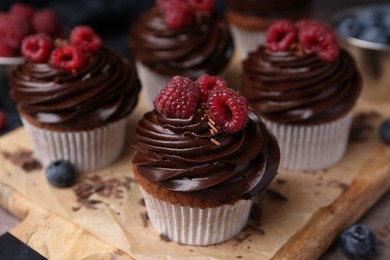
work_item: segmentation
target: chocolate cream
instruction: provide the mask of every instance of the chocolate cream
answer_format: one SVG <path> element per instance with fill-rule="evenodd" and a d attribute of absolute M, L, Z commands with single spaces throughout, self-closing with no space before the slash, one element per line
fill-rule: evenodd
<path fill-rule="evenodd" d="M 279 148 L 275 139 L 267 130 L 257 114 L 252 111 L 249 112 L 249 118 L 245 128 L 233 134 L 221 131 L 215 134 L 210 134 L 210 128 L 206 120 L 201 115 L 197 115 L 191 120 L 164 117 L 154 110 L 145 114 L 138 124 L 136 130 L 137 141 L 134 146 L 136 152 L 133 162 L 136 166 L 138 174 L 149 181 L 154 183 L 165 189 L 175 192 L 181 192 L 209 200 L 224 202 L 239 199 L 248 199 L 264 189 L 276 175 L 280 157 Z M 217 140 L 220 144 L 212 143 L 211 138 Z"/>
<path fill-rule="evenodd" d="M 167 27 L 163 20 L 163 14 L 161 10 L 158 6 L 153 6 L 141 15 L 134 23 L 131 29 L 130 47 L 135 58 L 148 68 L 161 74 L 170 76 L 177 75 L 182 75 L 195 78 L 203 74 L 217 75 L 225 69 L 232 57 L 234 46 L 231 34 L 227 23 L 224 18 L 214 13 L 210 14 L 197 14 L 194 22 L 188 27 L 178 30 L 172 30 Z"/>
<path fill-rule="evenodd" d="M 33 123 L 59 128 L 74 129 L 83 129 L 95 127 L 124 118 L 131 112 L 137 103 L 140 86 L 134 64 L 105 48 L 102 48 L 96 52 L 86 56 L 87 61 L 83 68 L 73 71 L 58 70 L 46 63 L 36 63 L 27 61 L 15 68 L 10 76 L 11 96 L 16 102 L 18 110 L 25 118 Z"/>
<path fill-rule="evenodd" d="M 247 100 L 251 107 L 265 118 L 271 121 L 286 124 L 306 125 L 323 123 L 336 120 L 351 111 L 361 91 L 361 77 L 353 59 L 345 50 L 341 49 L 339 56 L 335 61 L 328 63 L 320 60 L 315 54 L 297 55 L 294 50 L 283 52 L 271 52 L 260 46 L 256 51 L 250 53 L 248 57 L 243 63 L 243 74 L 240 92 Z"/>

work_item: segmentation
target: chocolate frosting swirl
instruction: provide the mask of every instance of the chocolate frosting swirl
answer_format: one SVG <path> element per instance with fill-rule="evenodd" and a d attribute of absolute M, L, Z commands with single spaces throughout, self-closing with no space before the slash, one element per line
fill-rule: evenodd
<path fill-rule="evenodd" d="M 244 129 L 238 132 L 231 134 L 222 131 L 216 134 L 212 135 L 206 119 L 202 119 L 201 115 L 196 115 L 193 120 L 162 117 L 156 110 L 145 114 L 136 127 L 137 140 L 135 147 L 137 152 L 133 160 L 140 175 L 163 188 L 173 191 L 182 192 L 210 200 L 221 202 L 238 199 L 247 199 L 255 195 L 267 186 L 276 174 L 280 159 L 279 148 L 274 138 L 267 130 L 256 113 L 250 110 L 248 122 Z M 211 137 L 217 139 L 221 145 L 217 145 L 210 141 Z"/>
<path fill-rule="evenodd" d="M 298 55 L 293 50 L 285 52 L 271 52 L 260 46 L 256 51 L 252 52 L 243 63 L 243 79 L 241 89 L 241 94 L 246 97 L 252 108 L 268 120 L 281 123 L 305 125 L 322 123 L 332 121 L 341 117 L 350 111 L 356 102 L 361 90 L 361 77 L 353 59 L 345 50 L 341 49 L 339 56 L 335 61 L 328 63 L 321 60 L 314 54 Z"/>
<path fill-rule="evenodd" d="M 232 56 L 234 47 L 232 37 L 226 20 L 222 17 L 214 13 L 210 14 L 197 14 L 194 23 L 187 27 L 179 30 L 171 30 L 164 24 L 162 11 L 156 5 L 145 12 L 136 20 L 131 29 L 130 47 L 135 58 L 150 69 L 165 75 L 171 76 L 176 75 L 182 75 L 194 78 L 204 74 L 216 75 L 223 71 L 228 64 Z"/>
<path fill-rule="evenodd" d="M 78 70 L 72 71 L 58 70 L 46 63 L 35 63 L 27 61 L 15 68 L 10 76 L 11 96 L 16 102 L 18 110 L 31 121 L 56 128 L 77 129 L 91 128 L 123 118 L 131 112 L 137 103 L 140 86 L 134 65 L 105 47 L 92 54 L 88 54 L 85 66 Z"/>
<path fill-rule="evenodd" d="M 271 18 L 285 18 L 286 13 L 293 11 L 295 11 L 300 8 L 304 6 L 309 4 L 312 0 L 287 0 L 289 1 L 283 0 L 239 0 L 241 1 L 233 0 L 227 0 L 227 4 L 229 9 L 236 12 L 244 15 L 255 16 L 265 16 Z"/>

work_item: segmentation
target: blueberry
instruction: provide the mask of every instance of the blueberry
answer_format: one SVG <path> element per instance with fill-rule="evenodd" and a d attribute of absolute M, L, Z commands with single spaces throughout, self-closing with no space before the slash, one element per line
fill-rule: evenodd
<path fill-rule="evenodd" d="M 356 15 L 357 15 L 357 19 L 359 20 L 362 25 L 371 27 L 374 26 L 381 24 L 382 20 L 382 14 L 380 6 L 370 5 L 358 11 Z"/>
<path fill-rule="evenodd" d="M 383 142 L 390 144 L 390 119 L 385 119 L 381 124 L 379 128 L 379 135 Z"/>
<path fill-rule="evenodd" d="M 348 36 L 355 37 L 359 34 L 362 28 L 362 27 L 359 22 L 355 17 L 348 17 L 344 19 L 338 24 L 338 30 L 343 34 Z"/>
<path fill-rule="evenodd" d="M 358 38 L 362 40 L 383 44 L 387 44 L 387 32 L 381 28 L 377 27 L 364 27 L 363 31 L 360 34 Z"/>
<path fill-rule="evenodd" d="M 374 234 L 369 228 L 363 225 L 353 225 L 343 231 L 340 237 L 340 243 L 341 249 L 344 254 L 351 259 L 358 260 L 368 259 L 374 255 L 376 250 L 377 242 L 376 236 Z"/>
<path fill-rule="evenodd" d="M 46 167 L 45 174 L 48 181 L 52 186 L 59 187 L 68 187 L 72 185 L 76 182 L 76 172 L 74 166 L 68 161 L 62 160 L 58 160 L 51 163 Z"/>

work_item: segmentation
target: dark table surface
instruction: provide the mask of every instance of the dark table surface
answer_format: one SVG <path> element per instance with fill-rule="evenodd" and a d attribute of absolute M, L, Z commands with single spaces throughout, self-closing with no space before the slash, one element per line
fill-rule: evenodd
<path fill-rule="evenodd" d="M 82 1 L 74 0 L 61 1 L 57 0 L 44 0 L 40 1 L 21 1 L 39 7 L 50 7 L 56 10 L 59 14 L 61 21 L 65 24 L 68 29 L 78 24 L 90 24 L 100 33 L 103 38 L 106 45 L 111 48 L 116 50 L 126 56 L 131 58 L 131 53 L 127 47 L 128 35 L 128 27 L 140 11 L 144 9 L 154 1 L 150 0 L 142 1 L 132 0 L 86 0 Z M 374 259 L 390 259 L 390 192 L 387 192 L 376 205 L 369 210 L 358 222 L 366 225 L 374 231 L 379 240 L 378 252 Z M 0 110 L 6 111 L 7 119 L 7 124 L 5 129 L 0 130 L 1 135 L 14 129 L 21 126 L 21 121 L 15 109 L 15 105 L 9 97 L 7 80 L 6 75 L 8 70 L 4 67 L 0 67 Z M 333 0 L 313 0 L 313 16 L 321 20 L 329 21 L 329 18 L 337 11 L 347 7 L 371 3 L 390 3 L 390 1 L 378 1 L 356 0 L 343 1 Z M 0 208 L 0 235 L 18 223 L 18 220 Z M 324 260 L 337 259 L 346 259 L 340 251 L 336 240 L 325 254 L 320 259 Z M 11 0 L 0 0 L 0 10 L 7 10 L 11 4 L 16 1 Z M 224 1 L 217 0 L 217 8 L 222 11 L 225 9 Z"/>

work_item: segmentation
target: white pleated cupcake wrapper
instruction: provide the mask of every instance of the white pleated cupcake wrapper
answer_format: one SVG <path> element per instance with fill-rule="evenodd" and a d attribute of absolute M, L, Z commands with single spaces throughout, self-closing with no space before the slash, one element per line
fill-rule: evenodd
<path fill-rule="evenodd" d="M 220 243 L 233 237 L 239 233 L 247 223 L 252 203 L 252 200 L 240 200 L 233 205 L 225 205 L 215 208 L 207 208 L 203 209 L 186 206 L 177 205 L 157 199 L 143 190 L 143 192 L 149 219 L 154 228 L 161 234 L 165 235 L 172 240 L 182 244 L 193 245 L 210 245 Z"/>
<path fill-rule="evenodd" d="M 148 109 L 153 109 L 153 102 L 154 100 L 157 96 L 161 89 L 163 89 L 171 79 L 173 77 L 162 75 L 151 70 L 145 66 L 140 62 L 136 62 L 136 66 L 138 75 L 142 85 L 142 89 L 145 99 L 145 105 L 146 105 Z"/>
<path fill-rule="evenodd" d="M 268 127 L 275 135 L 279 144 L 281 152 L 281 158 L 280 167 L 291 170 L 306 171 L 313 171 L 322 170 L 330 167 L 337 163 L 342 158 L 346 151 L 351 123 L 353 118 L 353 113 L 349 112 L 347 115 L 333 122 L 323 124 L 314 126 L 297 126 L 274 123 L 267 120 L 263 120 Z"/>
<path fill-rule="evenodd" d="M 266 31 L 262 30 L 263 31 L 248 30 L 238 27 L 234 25 L 230 25 L 231 30 L 234 40 L 240 59 L 240 60 L 244 60 L 247 56 L 248 52 L 256 50 L 257 48 L 265 42 L 266 35 Z"/>
<path fill-rule="evenodd" d="M 104 126 L 85 131 L 57 131 L 49 130 L 37 127 L 22 119 L 25 128 L 29 136 L 35 156 L 45 167 L 53 161 L 61 159 L 70 161 L 75 167 L 78 172 L 87 172 L 96 170 L 107 166 L 117 159 L 121 153 L 124 145 L 126 125 L 126 118 Z"/>

